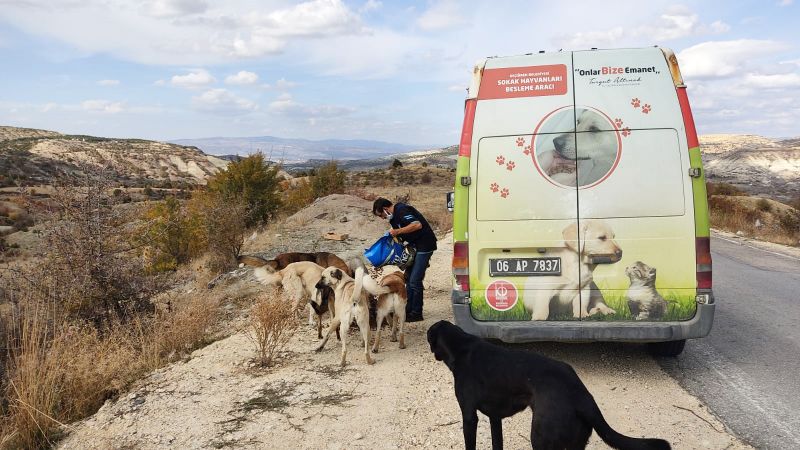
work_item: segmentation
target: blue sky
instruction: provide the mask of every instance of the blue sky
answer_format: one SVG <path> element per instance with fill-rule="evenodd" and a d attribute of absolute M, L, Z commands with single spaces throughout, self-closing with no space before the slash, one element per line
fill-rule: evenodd
<path fill-rule="evenodd" d="M 456 144 L 460 132 L 465 91 L 473 64 L 483 57 L 555 50 L 661 45 L 677 51 L 700 133 L 751 133 L 774 137 L 800 136 L 800 14 L 794 0 L 673 2 L 669 1 L 431 1 L 315 0 L 305 2 L 244 0 L 0 0 L 0 124 L 53 130 L 67 133 L 163 140 L 185 138 L 270 135 L 294 138 L 372 139 L 423 146 Z"/>

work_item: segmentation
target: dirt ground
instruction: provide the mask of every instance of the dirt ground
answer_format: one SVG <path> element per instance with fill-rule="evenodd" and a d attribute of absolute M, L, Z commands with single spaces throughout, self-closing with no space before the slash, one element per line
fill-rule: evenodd
<path fill-rule="evenodd" d="M 107 403 L 91 418 L 68 427 L 69 434 L 58 447 L 68 449 L 244 448 L 305 449 L 360 449 L 463 448 L 460 413 L 453 392 L 453 379 L 445 365 L 434 360 L 425 340 L 425 332 L 436 320 L 452 320 L 450 301 L 452 240 L 450 234 L 441 238 L 425 281 L 425 321 L 407 325 L 406 348 L 402 350 L 385 335 L 374 365 L 366 365 L 355 329 L 348 341 L 348 366 L 339 369 L 340 344 L 334 340 L 320 354 L 313 351 L 318 342 L 315 329 L 303 323 L 277 366 L 268 370 L 254 367 L 255 347 L 241 331 L 194 352 L 189 359 L 155 371 L 127 395 Z M 740 449 L 750 448 L 731 435 L 706 407 L 668 376 L 642 346 L 617 344 L 567 344 L 539 343 L 524 346 L 572 364 L 598 402 L 608 422 L 618 431 L 628 435 L 665 438 L 676 448 Z M 252 253 L 260 246 L 268 256 L 290 248 L 301 251 L 326 250 L 354 256 L 378 237 L 387 226 L 369 215 L 371 202 L 344 195 L 314 204 L 280 226 L 250 237 L 248 247 Z M 504 421 L 505 447 L 510 449 L 529 448 L 531 411 L 526 411 Z M 488 420 L 481 415 L 477 448 L 491 448 Z M 322 240 L 320 236 L 326 231 L 349 232 L 351 237 L 343 243 Z M 230 280 L 226 290 L 239 283 L 255 283 L 246 276 Z M 608 448 L 594 434 L 588 448 Z M 244 327 L 245 319 L 231 324 L 232 329 Z"/>

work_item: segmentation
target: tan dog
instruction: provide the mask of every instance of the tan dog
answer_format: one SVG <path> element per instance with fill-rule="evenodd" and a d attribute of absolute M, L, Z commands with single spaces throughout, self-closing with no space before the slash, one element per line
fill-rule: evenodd
<path fill-rule="evenodd" d="M 341 354 L 341 366 L 345 366 L 347 350 L 346 341 L 348 329 L 354 319 L 360 329 L 364 344 L 365 357 L 368 364 L 375 364 L 369 353 L 370 328 L 369 321 L 369 309 L 367 297 L 367 292 L 363 289 L 364 269 L 360 267 L 356 269 L 354 280 L 340 269 L 333 267 L 329 267 L 324 270 L 320 279 L 316 286 L 320 288 L 327 286 L 334 288 L 335 302 L 335 315 L 323 340 L 316 349 L 318 352 L 322 350 L 333 332 L 338 329 L 340 333 L 342 347 Z"/>
<path fill-rule="evenodd" d="M 391 325 L 390 341 L 394 342 L 398 341 L 397 334 L 398 326 L 400 331 L 399 346 L 400 350 L 405 348 L 404 335 L 405 314 L 407 301 L 407 294 L 404 275 L 400 270 L 384 275 L 378 283 L 368 275 L 364 277 L 364 288 L 371 294 L 377 297 L 376 328 L 376 335 L 372 352 L 377 353 L 379 349 L 383 320 L 393 313 L 390 319 Z"/>
<path fill-rule="evenodd" d="M 598 263 L 616 263 L 622 258 L 622 251 L 614 240 L 614 234 L 608 224 L 600 220 L 581 220 L 580 225 L 580 240 L 578 233 L 578 224 L 574 223 L 566 227 L 562 233 L 566 247 L 547 256 L 561 256 L 562 274 L 557 277 L 548 277 L 548 288 L 542 289 L 542 277 L 529 277 L 524 284 L 525 294 L 523 301 L 525 308 L 532 316 L 531 320 L 547 320 L 550 312 L 551 301 L 555 299 L 561 306 L 571 305 L 573 317 L 577 319 L 599 313 L 614 314 L 616 311 L 607 306 L 597 294 L 592 299 L 593 272 Z M 595 302 L 590 310 L 590 301 Z"/>

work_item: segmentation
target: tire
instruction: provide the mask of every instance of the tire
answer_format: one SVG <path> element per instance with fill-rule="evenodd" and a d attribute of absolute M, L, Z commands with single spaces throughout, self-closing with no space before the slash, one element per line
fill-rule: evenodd
<path fill-rule="evenodd" d="M 686 342 L 685 338 L 683 340 L 649 343 L 648 348 L 651 354 L 655 356 L 670 357 L 675 357 L 679 355 L 683 352 Z"/>

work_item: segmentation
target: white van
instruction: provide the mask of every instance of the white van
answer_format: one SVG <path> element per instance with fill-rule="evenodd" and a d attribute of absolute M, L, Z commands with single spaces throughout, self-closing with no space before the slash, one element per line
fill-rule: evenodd
<path fill-rule="evenodd" d="M 568 341 L 648 341 L 657 354 L 676 355 L 682 352 L 686 339 L 706 336 L 711 330 L 715 306 L 711 286 L 708 207 L 699 146 L 688 99 L 675 55 L 668 48 L 647 48 L 544 53 L 485 59 L 475 67 L 468 93 L 454 189 L 454 285 L 452 297 L 456 322 L 471 334 L 513 342 L 541 340 Z"/>

